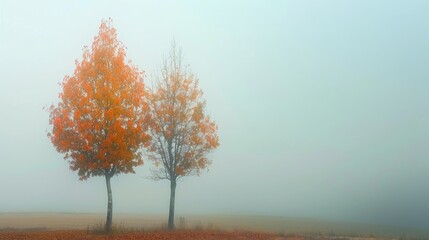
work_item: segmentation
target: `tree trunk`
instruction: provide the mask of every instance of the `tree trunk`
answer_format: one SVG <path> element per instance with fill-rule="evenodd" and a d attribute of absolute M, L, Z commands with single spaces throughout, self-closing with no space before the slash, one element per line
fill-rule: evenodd
<path fill-rule="evenodd" d="M 110 176 L 106 176 L 106 182 L 108 198 L 107 212 L 107 216 L 106 220 L 105 229 L 106 233 L 107 233 L 111 232 L 112 222 L 112 206 L 113 208 L 112 194 L 110 180 L 111 177 Z"/>
<path fill-rule="evenodd" d="M 176 182 L 175 180 L 171 180 L 170 193 L 170 203 L 169 212 L 168 225 L 168 229 L 172 230 L 173 228 L 174 230 L 174 216 L 175 198 Z"/>

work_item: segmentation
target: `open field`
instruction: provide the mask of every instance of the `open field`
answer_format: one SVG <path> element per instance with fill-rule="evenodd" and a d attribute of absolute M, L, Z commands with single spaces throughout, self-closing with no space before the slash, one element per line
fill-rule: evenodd
<path fill-rule="evenodd" d="M 165 228 L 166 216 L 158 215 L 126 214 L 114 214 L 114 222 L 118 228 L 128 230 L 112 239 L 171 239 L 174 234 L 174 239 L 299 239 L 303 236 L 307 239 L 344 239 L 344 236 L 349 236 L 345 239 L 372 239 L 368 237 L 377 237 L 381 239 L 408 238 L 428 238 L 429 230 L 391 227 L 353 223 L 349 223 L 293 218 L 250 216 L 228 216 L 224 215 L 198 216 L 177 216 L 176 225 L 182 230 L 173 232 L 159 231 Z M 0 239 L 104 239 L 105 236 L 95 235 L 88 235 L 88 232 L 96 226 L 102 226 L 105 216 L 101 214 L 55 213 L 1 213 L 0 218 Z"/>
<path fill-rule="evenodd" d="M 191 239 L 209 239 L 213 240 L 218 239 L 226 240 L 245 239 L 260 240 L 271 239 L 275 240 L 282 239 L 286 239 L 274 234 L 264 233 L 240 232 L 231 232 L 209 231 L 186 230 L 174 231 L 170 231 L 132 232 L 108 235 L 96 234 L 91 234 L 85 231 L 67 230 L 61 230 L 57 231 L 35 231 L 13 232 L 0 232 L 0 239 L 11 240 L 9 239 L 20 240 L 28 239 L 47 240 L 55 239 L 72 240 L 83 240 L 87 239 L 100 240 L 106 239 L 113 240 L 129 240 L 133 239 L 148 240 L 155 239 L 159 240 L 166 239 L 174 239 L 178 240 Z"/>

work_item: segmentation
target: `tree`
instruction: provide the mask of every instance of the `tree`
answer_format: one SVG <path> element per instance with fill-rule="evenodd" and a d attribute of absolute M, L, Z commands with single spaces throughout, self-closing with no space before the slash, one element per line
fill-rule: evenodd
<path fill-rule="evenodd" d="M 98 34 L 94 39 L 91 50 L 86 45 L 84 48 L 82 61 L 76 61 L 76 68 L 72 76 L 66 76 L 61 84 L 63 92 L 59 96 L 59 103 L 50 107 L 50 115 L 49 122 L 52 126 L 52 132 L 48 132 L 48 136 L 58 152 L 66 154 L 64 159 L 68 161 L 71 170 L 76 171 L 81 181 L 93 176 L 105 176 L 108 198 L 107 216 L 105 227 L 106 232 L 110 232 L 112 223 L 112 209 L 113 205 L 110 179 L 114 176 L 123 173 L 134 173 L 134 167 L 143 164 L 141 149 L 143 145 L 149 143 L 150 136 L 146 133 L 149 120 L 149 106 L 145 100 L 147 96 L 143 80 L 143 74 L 129 60 L 126 64 L 125 48 L 117 39 L 116 29 L 112 27 L 112 22 L 110 18 L 109 21 L 102 21 Z"/>
<path fill-rule="evenodd" d="M 151 137 L 148 158 L 155 163 L 156 168 L 152 170 L 152 179 L 157 180 L 166 179 L 170 181 L 170 199 L 168 225 L 168 229 L 174 229 L 174 224 L 175 191 L 178 179 L 190 175 L 199 175 L 211 162 L 206 156 L 208 152 L 218 147 L 219 143 L 217 133 L 217 125 L 204 112 L 205 102 L 202 98 L 203 93 L 198 87 L 198 79 L 192 74 L 182 64 L 182 58 L 181 51 L 176 51 L 175 43 L 173 42 L 169 58 L 165 59 L 161 68 L 161 76 L 157 78 L 154 86 L 149 92 L 149 96 L 148 100 L 152 117 L 152 123 L 149 133 Z"/>

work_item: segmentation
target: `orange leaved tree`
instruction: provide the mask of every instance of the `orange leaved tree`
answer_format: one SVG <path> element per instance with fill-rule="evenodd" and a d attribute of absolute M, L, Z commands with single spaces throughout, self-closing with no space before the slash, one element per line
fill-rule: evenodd
<path fill-rule="evenodd" d="M 143 74 L 129 61 L 125 61 L 125 48 L 117 39 L 116 31 L 112 26 L 110 18 L 109 21 L 102 21 L 98 34 L 94 39 L 91 50 L 85 46 L 82 61 L 76 61 L 76 68 L 72 76 L 66 76 L 61 84 L 63 91 L 59 96 L 59 104 L 50 106 L 50 122 L 52 129 L 48 136 L 58 151 L 65 154 L 65 159 L 69 161 L 70 169 L 77 172 L 81 181 L 93 176 L 105 176 L 108 198 L 107 217 L 105 227 L 106 232 L 111 231 L 112 219 L 112 196 L 110 180 L 113 176 L 123 173 L 134 173 L 133 167 L 143 164 L 141 149 L 143 145 L 149 144 L 150 136 L 146 133 L 149 120 L 149 107 L 145 100 L 147 96 L 143 80 Z"/>
<path fill-rule="evenodd" d="M 204 112 L 205 102 L 202 98 L 202 92 L 198 87 L 198 81 L 194 75 L 190 73 L 182 64 L 182 59 L 181 52 L 176 50 L 175 43 L 173 43 L 169 58 L 165 59 L 161 70 L 161 74 L 156 81 L 154 86 L 150 91 L 148 100 L 152 117 L 152 124 L 149 132 L 151 136 L 148 158 L 155 163 L 156 168 L 152 170 L 152 178 L 156 180 L 166 179 L 170 181 L 170 200 L 168 224 L 169 229 L 174 229 L 174 217 L 175 195 L 177 180 L 185 176 L 198 174 L 210 164 L 210 160 L 206 156 L 208 152 L 218 147 L 217 125 Z"/>

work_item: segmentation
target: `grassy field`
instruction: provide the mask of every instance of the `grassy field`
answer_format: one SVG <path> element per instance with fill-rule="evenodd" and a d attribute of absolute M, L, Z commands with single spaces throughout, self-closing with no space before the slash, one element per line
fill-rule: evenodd
<path fill-rule="evenodd" d="M 337 237 L 347 236 L 350 238 L 368 237 L 391 238 L 418 238 L 427 239 L 429 236 L 429 230 L 393 227 L 354 223 L 349 223 L 317 220 L 294 218 L 249 216 L 238 216 L 216 215 L 206 216 L 186 215 L 176 217 L 176 226 L 180 229 L 184 230 L 226 232 L 234 233 L 251 231 L 256 232 L 270 233 L 280 237 L 305 236 L 309 237 L 322 236 Z M 0 216 L 0 225 L 1 233 L 10 232 L 31 232 L 60 231 L 80 230 L 83 232 L 102 226 L 105 218 L 104 214 L 50 213 L 2 213 Z M 117 228 L 143 232 L 148 232 L 163 230 L 166 226 L 166 216 L 160 215 L 122 214 L 114 214 L 114 222 Z M 225 240 L 229 238 L 224 236 Z"/>

